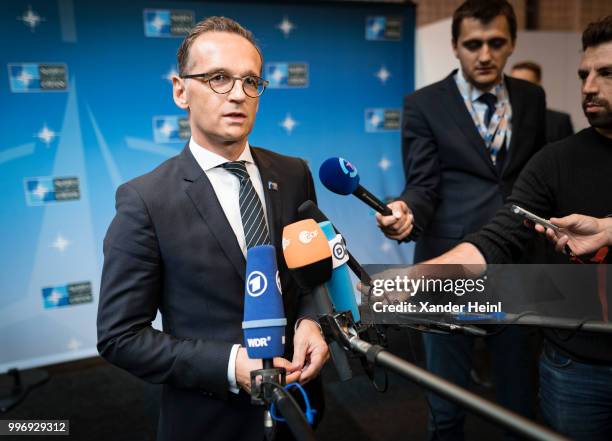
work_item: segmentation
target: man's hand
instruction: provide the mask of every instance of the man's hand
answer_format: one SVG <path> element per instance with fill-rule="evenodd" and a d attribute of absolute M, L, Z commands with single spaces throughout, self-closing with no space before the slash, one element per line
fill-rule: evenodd
<path fill-rule="evenodd" d="M 612 244 L 612 218 L 606 218 L 600 219 L 583 215 L 573 214 L 562 218 L 551 218 L 550 222 L 560 227 L 561 231 L 558 233 L 549 228 L 536 224 L 534 229 L 539 233 L 544 234 L 554 245 L 557 252 L 564 252 L 565 245 L 568 245 L 572 252 L 577 255 L 593 253 L 601 248 Z"/>
<path fill-rule="evenodd" d="M 413 213 L 404 201 L 399 200 L 389 203 L 388 206 L 394 214 L 388 216 L 384 216 L 379 213 L 376 213 L 376 217 L 377 225 L 388 238 L 395 240 L 402 240 L 412 232 L 413 226 Z"/>
<path fill-rule="evenodd" d="M 251 384 L 250 372 L 255 370 L 262 369 L 263 364 L 261 359 L 252 359 L 248 358 L 247 349 L 243 347 L 240 347 L 237 352 L 235 369 L 236 381 L 239 387 L 240 387 L 250 394 Z M 274 367 L 285 368 L 287 372 L 286 379 L 287 383 L 298 381 L 301 373 L 300 369 L 284 358 L 277 357 L 273 359 Z"/>
<path fill-rule="evenodd" d="M 294 337 L 294 352 L 292 364 L 296 369 L 301 369 L 301 373 L 299 376 L 299 383 L 304 384 L 316 377 L 329 357 L 328 347 L 321 333 L 319 326 L 313 320 L 305 319 L 300 321 Z M 287 377 L 287 383 L 291 382 Z"/>

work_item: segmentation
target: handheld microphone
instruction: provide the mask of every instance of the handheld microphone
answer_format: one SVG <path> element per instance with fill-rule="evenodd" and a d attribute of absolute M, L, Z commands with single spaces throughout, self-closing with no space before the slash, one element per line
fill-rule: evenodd
<path fill-rule="evenodd" d="M 336 311 L 345 311 L 350 310 L 356 323 L 360 321 L 360 315 L 355 297 L 351 280 L 347 265 L 348 257 L 346 248 L 342 236 L 336 233 L 333 227 L 329 221 L 318 223 L 329 242 L 332 255 L 332 274 L 330 279 L 326 284 L 327 288 Z"/>
<path fill-rule="evenodd" d="M 331 223 L 327 217 L 317 206 L 313 201 L 309 200 L 300 205 L 298 208 L 298 213 L 301 219 L 313 218 L 318 223 L 328 221 Z M 364 284 L 371 285 L 371 278 L 365 270 L 355 258 L 347 249 L 349 259 L 347 263 L 349 267 L 357 277 L 359 277 Z M 337 234 L 342 234 L 332 223 L 331 226 Z"/>
<path fill-rule="evenodd" d="M 276 357 L 281 357 L 284 353 L 286 320 L 282 298 L 280 280 L 276 261 L 275 248 L 271 245 L 260 245 L 248 249 L 247 253 L 244 310 L 244 320 L 242 324 L 244 336 L 244 342 L 249 358 L 254 359 L 266 359 L 270 360 Z"/>
<path fill-rule="evenodd" d="M 356 167 L 344 158 L 338 157 L 333 157 L 324 161 L 321 165 L 319 171 L 319 177 L 324 186 L 332 192 L 342 195 L 346 195 L 353 194 L 372 208 L 385 216 L 392 215 L 391 209 L 379 199 L 359 184 L 360 179 Z"/>

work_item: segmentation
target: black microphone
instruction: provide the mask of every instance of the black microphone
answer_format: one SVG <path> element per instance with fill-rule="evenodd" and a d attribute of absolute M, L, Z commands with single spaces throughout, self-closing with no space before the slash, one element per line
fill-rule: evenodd
<path fill-rule="evenodd" d="M 391 209 L 379 199 L 358 183 L 360 179 L 356 167 L 344 158 L 336 157 L 332 157 L 322 163 L 319 170 L 319 177 L 324 186 L 333 192 L 342 195 L 346 195 L 353 194 L 369 206 L 378 212 L 386 216 L 392 215 Z"/>
<path fill-rule="evenodd" d="M 298 214 L 301 219 L 306 219 L 310 218 L 315 220 L 318 223 L 327 221 L 331 222 L 312 200 L 308 200 L 300 205 L 298 208 Z M 366 285 L 371 285 L 371 278 L 369 275 L 352 254 L 347 250 L 349 259 L 347 263 L 349 267 L 358 278 Z M 346 242 L 346 237 L 337 229 L 332 222 L 332 226 L 337 234 L 342 235 Z"/>
<path fill-rule="evenodd" d="M 301 287 L 312 291 L 319 321 L 323 324 L 324 317 L 330 317 L 334 315 L 333 305 L 325 285 L 332 276 L 332 269 L 333 263 L 331 250 L 328 241 L 320 227 L 313 219 L 305 219 L 286 226 L 283 230 L 283 252 L 287 266 L 292 272 L 297 282 Z M 341 382 L 353 377 L 345 351 L 336 340 L 328 341 L 329 350 Z"/>

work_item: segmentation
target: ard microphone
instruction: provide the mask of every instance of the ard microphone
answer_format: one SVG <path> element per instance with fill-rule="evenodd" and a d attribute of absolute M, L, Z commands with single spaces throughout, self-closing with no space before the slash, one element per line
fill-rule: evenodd
<path fill-rule="evenodd" d="M 372 208 L 383 215 L 392 215 L 390 208 L 379 199 L 359 184 L 360 179 L 356 167 L 344 158 L 338 157 L 333 157 L 324 161 L 321 165 L 319 171 L 319 177 L 324 186 L 332 192 L 342 195 L 346 195 L 353 194 Z"/>
<path fill-rule="evenodd" d="M 286 319 L 282 300 L 280 280 L 277 266 L 275 248 L 271 245 L 261 245 L 250 248 L 247 252 L 245 293 L 244 304 L 244 320 L 242 324 L 245 345 L 250 359 L 270 359 L 283 356 L 284 352 Z"/>
<path fill-rule="evenodd" d="M 344 241 L 341 235 L 336 233 L 330 222 L 326 221 L 319 224 L 328 241 L 332 255 L 332 274 L 330 279 L 326 284 L 331 299 L 336 311 L 345 311 L 350 310 L 355 322 L 360 322 L 360 315 L 355 297 L 351 280 L 348 268 L 346 264 L 348 261 L 348 255 Z"/>

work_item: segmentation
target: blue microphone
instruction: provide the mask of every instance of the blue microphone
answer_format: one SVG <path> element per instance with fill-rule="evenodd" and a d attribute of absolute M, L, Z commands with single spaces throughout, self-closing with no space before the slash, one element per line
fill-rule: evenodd
<path fill-rule="evenodd" d="M 242 324 L 244 336 L 244 342 L 249 358 L 254 359 L 271 359 L 282 356 L 284 352 L 286 320 L 284 310 L 281 291 L 280 279 L 277 267 L 275 248 L 271 245 L 260 245 L 248 249 L 247 254 L 244 311 L 244 320 Z"/>
<path fill-rule="evenodd" d="M 336 311 L 345 311 L 350 310 L 356 323 L 360 321 L 360 315 L 355 297 L 347 263 L 349 258 L 347 250 L 342 236 L 336 233 L 332 225 L 329 221 L 319 222 L 319 224 L 329 243 L 332 253 L 332 273 L 331 277 L 326 283 L 328 291 Z"/>
<path fill-rule="evenodd" d="M 342 195 L 346 195 L 353 194 L 372 208 L 378 212 L 387 216 L 392 214 L 390 208 L 371 193 L 359 184 L 360 179 L 356 167 L 347 160 L 340 157 L 333 157 L 324 161 L 321 165 L 319 171 L 319 177 L 324 186 L 332 192 Z"/>

